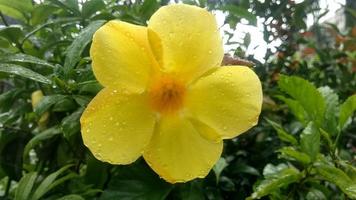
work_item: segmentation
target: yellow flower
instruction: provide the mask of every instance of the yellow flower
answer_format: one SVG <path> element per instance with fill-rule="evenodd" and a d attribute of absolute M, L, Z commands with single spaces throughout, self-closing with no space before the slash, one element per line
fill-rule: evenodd
<path fill-rule="evenodd" d="M 223 57 L 223 46 L 214 16 L 202 8 L 181 4 L 163 6 L 151 18 L 147 27 L 140 26 L 118 21 L 111 21 L 104 25 L 95 33 L 90 51 L 94 73 L 97 79 L 104 87 L 90 103 L 81 117 L 81 125 L 83 141 L 97 159 L 114 164 L 128 164 L 134 162 L 142 155 L 151 168 L 165 180 L 172 183 L 189 181 L 197 177 L 201 178 L 205 177 L 219 158 L 223 147 L 223 139 L 233 138 L 249 129 L 256 124 L 261 110 L 262 98 L 261 84 L 257 76 L 251 69 L 241 66 L 231 66 L 219 67 Z"/>

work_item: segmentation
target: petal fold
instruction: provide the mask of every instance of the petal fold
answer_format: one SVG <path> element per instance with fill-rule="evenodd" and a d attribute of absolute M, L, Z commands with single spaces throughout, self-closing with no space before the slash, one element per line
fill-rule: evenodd
<path fill-rule="evenodd" d="M 162 7 L 153 15 L 149 21 L 148 27 L 150 31 L 148 35 L 151 46 L 155 48 L 154 53 L 158 62 L 160 63 L 164 71 L 169 73 L 176 74 L 186 81 L 189 82 L 200 76 L 205 72 L 214 67 L 220 66 L 223 56 L 223 46 L 214 15 L 213 15 L 203 8 L 182 4 L 175 4 Z"/>
<path fill-rule="evenodd" d="M 223 146 L 222 141 L 215 143 L 205 139 L 197 132 L 189 121 L 178 116 L 172 116 L 170 117 L 166 117 L 161 120 L 159 125 L 157 126 L 150 143 L 144 151 L 144 158 L 154 171 L 167 181 L 171 183 L 182 182 L 186 182 L 198 177 L 201 178 L 205 177 L 219 158 L 221 154 Z"/>
<path fill-rule="evenodd" d="M 116 87 L 125 87 L 133 90 L 142 91 L 146 86 L 149 78 L 153 70 L 157 64 L 149 46 L 147 35 L 147 28 L 142 26 L 135 25 L 120 21 L 114 20 L 107 23 L 96 31 L 93 37 L 93 40 L 90 51 L 90 55 L 92 59 L 92 65 L 95 76 L 102 85 Z"/>
<path fill-rule="evenodd" d="M 133 94 L 125 93 L 107 88 L 103 88 L 89 104 L 85 110 L 80 120 L 83 141 L 97 159 L 114 164 L 128 164 L 133 162 L 142 155 L 143 150 L 147 145 L 153 133 L 155 122 L 155 118 L 148 106 L 146 97 L 141 94 Z"/>
<path fill-rule="evenodd" d="M 227 66 L 218 68 L 212 73 L 201 78 L 192 84 L 187 94 L 186 107 L 193 120 L 192 122 L 199 131 L 205 138 L 218 141 L 224 139 L 233 138 L 246 131 L 257 124 L 259 115 L 261 111 L 262 101 L 262 90 L 260 81 L 256 74 L 250 69 L 248 67 L 238 66 Z"/>

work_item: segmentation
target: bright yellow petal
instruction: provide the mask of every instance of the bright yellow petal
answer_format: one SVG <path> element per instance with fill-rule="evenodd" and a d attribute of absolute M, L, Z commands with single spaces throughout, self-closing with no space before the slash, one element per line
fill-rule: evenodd
<path fill-rule="evenodd" d="M 90 103 L 84 112 L 81 118 L 81 126 L 82 136 L 84 143 L 90 150 L 97 159 L 114 164 L 128 164 L 133 162 L 142 155 L 142 151 L 147 145 L 152 135 L 154 129 L 155 119 L 148 106 L 146 96 L 139 94 L 132 94 L 124 93 L 104 87 Z"/>
<path fill-rule="evenodd" d="M 213 67 L 220 66 L 223 56 L 223 47 L 222 42 L 214 16 L 206 10 L 195 6 L 180 4 L 175 4 L 162 7 L 153 15 L 149 21 L 148 27 L 149 29 L 149 40 L 152 47 L 154 47 L 154 53 L 158 61 L 163 65 L 164 71 L 180 75 L 181 78 L 189 82 L 191 80 L 199 76 Z M 158 47 L 161 46 L 162 50 Z"/>
<path fill-rule="evenodd" d="M 248 67 L 238 66 L 227 66 L 219 68 L 213 73 L 201 78 L 191 86 L 189 92 L 187 92 L 186 107 L 193 118 L 192 122 L 199 131 L 208 139 L 219 140 L 227 138 L 232 138 L 246 131 L 250 128 L 257 124 L 259 115 L 261 111 L 262 101 L 262 90 L 260 81 L 256 74 L 250 69 Z"/>
<path fill-rule="evenodd" d="M 221 154 L 223 145 L 222 141 L 215 143 L 205 139 L 197 132 L 189 121 L 178 116 L 170 116 L 162 119 L 154 133 L 150 143 L 144 152 L 144 158 L 155 172 L 160 175 L 160 177 L 171 183 L 184 182 L 191 180 L 198 177 L 201 178 L 205 177 L 219 158 Z"/>
<path fill-rule="evenodd" d="M 147 37 L 147 28 L 119 21 L 110 21 L 100 28 L 94 35 L 90 51 L 90 55 L 92 59 L 92 65 L 94 73 L 99 82 L 105 86 L 112 86 L 129 88 L 134 90 L 141 91 L 145 88 L 152 71 L 152 69 L 156 62 L 150 49 Z"/>

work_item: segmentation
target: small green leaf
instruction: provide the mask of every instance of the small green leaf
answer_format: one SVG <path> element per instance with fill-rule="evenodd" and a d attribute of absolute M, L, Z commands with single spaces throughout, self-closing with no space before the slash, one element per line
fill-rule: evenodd
<path fill-rule="evenodd" d="M 339 113 L 339 100 L 338 96 L 333 90 L 328 87 L 320 87 L 322 88 L 318 88 L 318 90 L 322 95 L 324 99 L 326 104 L 325 117 L 325 121 L 323 124 L 324 129 L 329 133 L 336 135 L 338 131 L 337 117 L 337 113 Z"/>
<path fill-rule="evenodd" d="M 84 198 L 79 195 L 73 194 L 69 194 L 71 195 L 67 195 L 62 197 L 56 200 L 86 200 Z"/>
<path fill-rule="evenodd" d="M 306 196 L 306 200 L 327 200 L 327 198 L 322 191 L 318 190 L 314 188 L 311 188 L 307 194 Z"/>
<path fill-rule="evenodd" d="M 83 18 L 88 18 L 97 12 L 105 8 L 105 5 L 103 1 L 101 0 L 87 0 L 83 5 L 82 10 L 82 14 Z"/>
<path fill-rule="evenodd" d="M 255 25 L 257 24 L 257 20 L 256 16 L 248 11 L 249 10 L 235 5 L 229 4 L 230 5 L 223 6 L 221 9 L 225 11 L 228 11 L 230 14 L 240 18 L 243 18 L 247 20 L 252 24 Z"/>
<path fill-rule="evenodd" d="M 0 72 L 4 72 L 6 73 L 18 75 L 29 79 L 47 84 L 51 84 L 51 80 L 50 80 L 44 76 L 33 71 L 22 66 L 13 64 L 0 64 Z"/>
<path fill-rule="evenodd" d="M 228 166 L 228 164 L 224 158 L 222 156 L 214 166 L 213 169 L 215 173 L 217 182 L 219 182 L 220 175 L 221 173 L 224 169 L 224 168 Z"/>
<path fill-rule="evenodd" d="M 308 114 L 311 120 L 314 120 L 319 125 L 321 124 L 324 118 L 325 108 L 326 107 L 324 99 L 320 93 L 313 84 L 299 77 L 293 76 L 289 76 L 281 75 L 279 80 L 278 85 L 281 90 L 285 92 L 299 102 L 300 104 Z"/>
<path fill-rule="evenodd" d="M 26 63 L 30 63 L 40 65 L 42 65 L 54 68 L 54 66 L 46 61 L 30 55 L 19 53 L 17 54 L 9 54 L 1 55 L 0 58 L 2 62 L 7 63 L 17 62 Z"/>
<path fill-rule="evenodd" d="M 79 120 L 83 111 L 83 108 L 79 108 L 78 110 L 74 112 L 70 115 L 66 117 L 62 120 L 62 124 L 61 125 L 63 133 L 65 138 L 69 139 L 70 137 L 76 133 L 80 132 L 80 125 Z"/>
<path fill-rule="evenodd" d="M 322 163 L 315 163 L 315 168 L 317 172 L 323 179 L 336 185 L 347 195 L 352 199 L 356 198 L 356 183 L 344 172 L 340 169 L 337 168 L 333 166 Z"/>
<path fill-rule="evenodd" d="M 285 131 L 282 126 L 273 121 L 266 118 L 266 120 L 277 132 L 279 138 L 283 141 L 290 143 L 294 145 L 298 145 L 298 141 L 290 134 Z"/>
<path fill-rule="evenodd" d="M 85 28 L 79 34 L 74 40 L 71 45 L 67 48 L 65 61 L 64 65 L 64 69 L 67 74 L 70 70 L 74 68 L 75 64 L 80 60 L 80 57 L 85 47 L 91 42 L 93 34 L 98 28 L 102 26 L 105 21 L 101 20 L 97 20 L 99 21 L 94 21 Z"/>
<path fill-rule="evenodd" d="M 291 112 L 298 120 L 300 122 L 305 126 L 306 126 L 308 119 L 307 113 L 306 112 L 303 107 L 298 101 L 288 98 L 285 97 L 280 95 L 277 95 L 276 98 L 284 102 L 289 108 Z"/>
<path fill-rule="evenodd" d="M 31 172 L 29 173 L 24 175 L 21 179 L 18 184 L 18 186 L 15 192 L 15 200 L 26 200 L 31 199 L 30 196 L 31 192 L 37 177 L 37 172 Z"/>
<path fill-rule="evenodd" d="M 298 161 L 304 164 L 307 164 L 311 162 L 311 161 L 310 157 L 306 154 L 302 152 L 300 152 L 296 150 L 292 147 L 284 147 L 278 150 L 281 154 L 282 157 L 291 160 Z"/>
<path fill-rule="evenodd" d="M 53 184 L 59 175 L 66 171 L 68 169 L 74 165 L 67 165 L 46 177 L 40 184 L 36 189 L 31 199 L 33 200 L 37 200 L 39 199 L 50 190 L 55 186 L 51 185 L 53 186 L 50 185 Z"/>
<path fill-rule="evenodd" d="M 267 178 L 259 183 L 256 188 L 252 194 L 249 198 L 250 199 L 258 199 L 262 197 L 270 194 L 278 190 L 283 187 L 287 186 L 292 183 L 297 182 L 303 177 L 302 173 L 300 173 L 297 169 L 290 167 L 288 168 L 282 169 L 282 170 L 274 174 L 274 176 L 270 177 Z"/>
<path fill-rule="evenodd" d="M 340 108 L 339 121 L 339 126 L 340 130 L 344 129 L 346 127 L 346 123 L 348 119 L 352 116 L 356 109 L 356 95 L 351 95 L 353 96 L 348 97 L 345 101 L 341 106 Z"/>
<path fill-rule="evenodd" d="M 34 109 L 34 112 L 39 116 L 40 116 L 44 113 L 52 106 L 62 100 L 68 97 L 67 96 L 58 94 L 57 94 L 55 95 L 44 96 L 41 100 L 36 106 Z"/>
<path fill-rule="evenodd" d="M 306 153 L 310 156 L 311 160 L 313 161 L 315 160 L 318 153 L 319 153 L 320 147 L 320 134 L 317 128 L 313 122 L 310 122 L 307 126 L 303 131 L 300 137 L 300 142 L 302 151 Z"/>
<path fill-rule="evenodd" d="M 29 151 L 32 149 L 41 142 L 45 140 L 49 139 L 57 135 L 61 134 L 61 132 L 59 128 L 55 126 L 55 127 L 50 128 L 45 130 L 42 132 L 38 134 L 29 141 L 26 145 L 23 153 L 23 157 L 25 158 L 29 155 Z"/>

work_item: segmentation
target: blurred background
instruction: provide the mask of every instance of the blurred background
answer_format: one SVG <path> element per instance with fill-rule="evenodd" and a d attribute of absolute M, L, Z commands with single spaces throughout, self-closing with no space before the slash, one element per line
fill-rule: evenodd
<path fill-rule="evenodd" d="M 25 200 L 52 199 L 72 200 L 91 199 L 107 200 L 112 199 L 186 199 L 191 200 L 210 199 L 305 199 L 309 200 L 328 199 L 356 199 L 356 126 L 354 114 L 356 107 L 356 0 L 199 0 L 193 1 L 139 0 L 0 0 L 0 199 L 21 199 Z M 264 94 L 263 108 L 258 125 L 242 135 L 232 140 L 225 141 L 223 156 L 206 178 L 172 185 L 159 178 L 142 159 L 128 166 L 112 165 L 98 161 L 83 144 L 81 139 L 79 119 L 85 107 L 102 87 L 93 77 L 89 49 L 93 33 L 108 20 L 117 19 L 140 25 L 146 25 L 151 15 L 160 7 L 172 3 L 186 3 L 206 8 L 215 15 L 223 38 L 226 54 L 224 64 L 247 65 L 254 69 L 262 82 Z"/>

